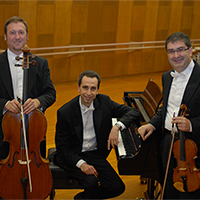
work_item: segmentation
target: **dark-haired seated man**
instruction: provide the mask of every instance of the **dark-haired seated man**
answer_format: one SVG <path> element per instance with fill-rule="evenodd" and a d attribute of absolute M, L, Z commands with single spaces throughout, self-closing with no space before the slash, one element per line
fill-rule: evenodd
<path fill-rule="evenodd" d="M 55 164 L 66 170 L 76 179 L 83 185 L 84 191 L 78 194 L 73 198 L 78 199 L 105 199 L 115 197 L 123 193 L 125 189 L 125 186 L 121 179 L 106 159 L 111 149 L 115 147 L 118 143 L 118 137 L 119 129 L 123 129 L 129 126 L 134 121 L 140 117 L 140 112 L 137 110 L 127 106 L 119 104 L 113 101 L 107 96 L 102 94 L 98 94 L 101 80 L 100 76 L 96 72 L 88 70 L 80 74 L 78 82 L 78 90 L 80 94 L 60 108 L 57 112 L 56 137 L 56 143 L 57 153 L 54 160 Z M 116 125 L 112 126 L 112 118 L 119 118 L 119 121 Z"/>

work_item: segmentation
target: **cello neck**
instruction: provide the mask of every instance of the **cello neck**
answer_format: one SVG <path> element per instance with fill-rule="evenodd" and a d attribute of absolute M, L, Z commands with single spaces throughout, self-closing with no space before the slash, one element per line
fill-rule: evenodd
<path fill-rule="evenodd" d="M 29 78 L 28 74 L 29 64 L 29 55 L 28 55 L 30 50 L 26 44 L 22 50 L 23 52 L 23 68 L 24 72 L 23 85 L 23 102 L 24 104 L 27 99 L 28 97 L 28 82 Z"/>

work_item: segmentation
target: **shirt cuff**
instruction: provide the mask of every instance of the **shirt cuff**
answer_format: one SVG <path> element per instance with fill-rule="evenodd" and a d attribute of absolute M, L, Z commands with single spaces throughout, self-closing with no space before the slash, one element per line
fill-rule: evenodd
<path fill-rule="evenodd" d="M 7 110 L 5 109 L 6 105 L 11 101 L 7 101 L 4 107 L 3 112 L 3 116 L 5 114 Z"/>
<path fill-rule="evenodd" d="M 76 163 L 76 167 L 80 168 L 80 166 L 84 163 L 85 163 L 87 162 L 82 159 L 80 160 Z"/>
<path fill-rule="evenodd" d="M 193 131 L 192 128 L 192 124 L 190 120 L 190 131 L 188 132 L 192 132 Z"/>
<path fill-rule="evenodd" d="M 117 125 L 118 124 L 122 127 L 121 130 L 126 129 L 126 127 L 121 121 L 117 121 Z"/>

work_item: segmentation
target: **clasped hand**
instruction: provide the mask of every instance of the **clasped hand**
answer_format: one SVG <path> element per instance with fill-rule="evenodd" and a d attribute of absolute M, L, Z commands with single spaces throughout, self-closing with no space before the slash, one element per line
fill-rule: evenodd
<path fill-rule="evenodd" d="M 176 124 L 179 130 L 187 132 L 191 131 L 190 130 L 190 120 L 182 116 L 180 117 L 173 117 L 172 119 L 172 123 Z"/>
<path fill-rule="evenodd" d="M 38 99 L 34 99 L 28 98 L 30 99 L 27 99 L 25 103 L 23 105 L 23 112 L 24 114 L 28 114 L 34 110 L 41 106 L 40 101 Z M 8 102 L 5 107 L 5 109 L 11 112 L 16 113 L 16 114 L 20 112 L 21 108 L 21 104 L 15 99 L 12 99 L 14 100 Z"/>

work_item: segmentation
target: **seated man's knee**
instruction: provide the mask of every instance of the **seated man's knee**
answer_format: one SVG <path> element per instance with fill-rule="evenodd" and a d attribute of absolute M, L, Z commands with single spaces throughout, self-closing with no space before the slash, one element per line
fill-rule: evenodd
<path fill-rule="evenodd" d="M 118 188 L 116 188 L 116 190 L 118 193 L 118 195 L 122 195 L 120 194 L 124 193 L 125 189 L 125 184 L 122 182 L 119 186 L 118 184 Z"/>
<path fill-rule="evenodd" d="M 85 187 L 94 187 L 98 186 L 98 179 L 93 175 L 88 175 L 85 181 Z"/>
<path fill-rule="evenodd" d="M 123 192 L 124 194 L 125 188 L 125 186 L 123 182 L 113 185 L 112 190 L 111 188 L 112 193 L 111 191 L 112 194 L 112 197 L 115 197 L 121 195 Z"/>

